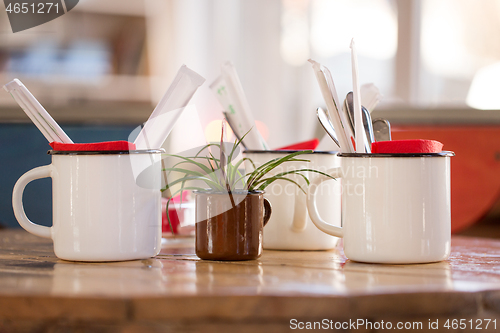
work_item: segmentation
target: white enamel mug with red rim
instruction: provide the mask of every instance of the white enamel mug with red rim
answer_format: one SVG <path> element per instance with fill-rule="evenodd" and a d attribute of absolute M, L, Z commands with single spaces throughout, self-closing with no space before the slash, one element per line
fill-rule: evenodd
<path fill-rule="evenodd" d="M 329 170 L 327 174 L 342 180 L 342 227 L 332 224 L 332 221 L 324 220 L 317 208 L 317 201 L 320 197 L 317 192 L 318 185 L 325 181 L 334 182 L 330 177 L 322 176 L 313 180 L 309 188 L 307 203 L 309 215 L 313 223 L 321 230 L 327 234 L 343 238 L 344 254 L 351 260 L 374 263 L 391 263 L 395 264 L 436 262 L 447 259 L 450 253 L 451 239 L 450 157 L 455 155 L 451 152 L 422 154 L 368 154 L 346 153 L 339 154 L 341 166 Z"/>
<path fill-rule="evenodd" d="M 160 163 L 162 150 L 100 151 L 51 151 L 52 163 L 29 171 L 18 179 L 13 192 L 13 205 L 15 216 L 22 227 L 29 232 L 38 236 L 53 239 L 55 255 L 62 259 L 78 261 L 114 261 L 150 258 L 158 254 L 161 248 L 161 174 Z M 25 186 L 31 181 L 48 177 L 52 178 L 53 206 L 53 227 L 47 227 L 30 222 L 23 209 L 22 197 Z M 137 174 L 146 169 L 147 173 Z"/>

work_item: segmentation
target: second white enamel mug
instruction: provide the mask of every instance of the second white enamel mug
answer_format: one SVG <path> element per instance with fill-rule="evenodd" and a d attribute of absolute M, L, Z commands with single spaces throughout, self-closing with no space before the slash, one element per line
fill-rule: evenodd
<path fill-rule="evenodd" d="M 265 189 L 265 196 L 271 203 L 273 211 L 269 222 L 264 230 L 263 243 L 264 249 L 287 250 L 324 250 L 333 249 L 337 244 L 339 239 L 322 232 L 312 223 L 307 212 L 306 201 L 306 196 L 295 184 L 281 180 L 277 180 Z M 300 155 L 296 158 L 307 160 L 311 162 L 287 162 L 282 164 L 265 176 L 270 177 L 282 172 L 300 169 L 311 169 L 325 172 L 329 169 L 340 165 L 340 160 L 337 156 L 337 152 L 314 152 L 310 154 Z M 340 182 L 328 182 L 320 186 L 321 195 L 317 201 L 317 208 L 321 214 L 334 224 L 340 226 L 340 197 L 341 193 Z M 251 159 L 257 167 L 273 159 L 281 158 L 294 151 L 264 151 L 248 150 L 244 152 L 244 156 Z M 288 177 L 301 184 L 307 191 L 307 185 L 300 176 L 294 175 Z M 319 174 L 311 172 L 303 173 L 312 181 L 320 176 Z M 247 172 L 254 171 L 251 167 Z"/>
<path fill-rule="evenodd" d="M 451 152 L 427 154 L 365 154 L 345 153 L 339 154 L 342 162 L 340 167 L 331 169 L 327 173 L 342 180 L 342 227 L 335 226 L 328 218 L 324 220 L 317 208 L 317 201 L 320 197 L 317 192 L 318 185 L 325 181 L 334 182 L 324 175 L 313 180 L 309 189 L 307 204 L 310 218 L 319 229 L 330 235 L 344 238 L 344 251 L 347 258 L 357 261 L 376 263 L 420 263 L 441 261 L 447 258 L 450 252 L 451 226 L 450 169 L 450 157 L 455 155 Z"/>

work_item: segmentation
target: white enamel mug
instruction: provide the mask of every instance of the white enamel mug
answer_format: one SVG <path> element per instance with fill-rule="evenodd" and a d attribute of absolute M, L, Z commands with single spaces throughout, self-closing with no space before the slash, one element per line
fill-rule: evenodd
<path fill-rule="evenodd" d="M 264 249 L 288 250 L 326 250 L 334 248 L 337 244 L 339 239 L 324 233 L 317 229 L 311 221 L 307 212 L 306 201 L 306 196 L 295 184 L 282 180 L 277 180 L 265 189 L 265 197 L 271 202 L 273 213 L 264 231 L 263 242 Z M 340 160 L 337 156 L 337 152 L 315 152 L 311 154 L 298 155 L 299 159 L 309 160 L 311 162 L 287 162 L 280 165 L 266 176 L 273 176 L 279 173 L 299 169 L 311 169 L 325 172 L 331 168 L 340 165 Z M 317 208 L 321 214 L 340 227 L 340 204 L 341 190 L 339 182 L 324 183 L 320 188 L 321 195 L 317 202 Z M 283 157 L 294 151 L 270 151 L 248 150 L 243 152 L 244 156 L 251 159 L 257 167 L 273 159 Z M 302 185 L 307 191 L 307 184 L 300 176 L 294 175 L 288 177 Z M 319 174 L 311 172 L 303 172 L 311 181 L 318 178 Z M 246 163 L 248 173 L 254 169 Z"/>
<path fill-rule="evenodd" d="M 21 176 L 14 187 L 13 196 L 13 207 L 16 218 L 21 226 L 29 232 L 38 236 L 53 239 L 55 255 L 62 259 L 78 261 L 113 261 L 143 259 L 157 255 L 161 248 L 161 184 L 160 163 L 162 150 L 134 150 L 130 151 L 48 151 L 52 156 L 52 164 L 33 169 Z M 53 222 L 52 227 L 41 226 L 30 221 L 23 210 L 22 196 L 25 187 L 31 180 L 52 177 L 53 207 Z M 139 175 L 139 171 L 147 170 Z"/>
<path fill-rule="evenodd" d="M 322 175 L 313 181 L 309 189 L 307 204 L 310 218 L 318 228 L 327 234 L 344 238 L 344 252 L 347 258 L 357 261 L 375 263 L 392 263 L 396 264 L 436 262 L 448 258 L 450 251 L 451 227 L 450 170 L 450 156 L 455 155 L 451 152 L 427 154 L 367 154 L 345 153 L 339 154 L 342 161 L 341 166 L 327 171 L 331 176 L 342 179 L 342 228 L 332 224 L 317 210 L 318 185 L 331 178 Z"/>

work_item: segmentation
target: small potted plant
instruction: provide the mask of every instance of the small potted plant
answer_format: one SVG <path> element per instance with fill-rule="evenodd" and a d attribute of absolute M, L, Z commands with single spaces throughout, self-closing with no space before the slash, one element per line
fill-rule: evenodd
<path fill-rule="evenodd" d="M 274 159 L 258 167 L 248 158 L 237 159 L 240 145 L 245 136 L 231 144 L 223 142 L 224 130 L 224 124 L 220 144 L 212 143 L 201 148 L 194 156 L 166 155 L 180 160 L 171 166 L 163 168 L 166 178 L 172 179 L 173 174 L 177 174 L 174 180 L 167 183 L 163 191 L 169 191 L 170 198 L 186 190 L 193 190 L 195 195 L 196 235 L 196 255 L 202 259 L 217 260 L 246 260 L 257 259 L 262 254 L 262 238 L 263 228 L 271 216 L 271 204 L 264 197 L 264 189 L 277 180 L 284 180 L 292 183 L 305 192 L 303 188 L 298 182 L 287 177 L 293 174 L 301 176 L 309 186 L 309 180 L 302 172 L 314 172 L 327 175 L 319 171 L 310 169 L 300 169 L 283 172 L 269 177 L 268 173 L 283 163 L 300 161 L 309 162 L 297 156 L 304 154 L 311 154 L 310 150 L 291 153 L 283 157 Z M 244 174 L 239 168 L 243 167 L 243 163 L 250 163 L 253 167 L 253 172 Z"/>

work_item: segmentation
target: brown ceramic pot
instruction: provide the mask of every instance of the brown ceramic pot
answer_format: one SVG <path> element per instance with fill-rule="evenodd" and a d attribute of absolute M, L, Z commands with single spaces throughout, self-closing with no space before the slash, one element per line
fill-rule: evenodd
<path fill-rule="evenodd" d="M 257 259 L 262 254 L 263 228 L 271 216 L 271 206 L 268 200 L 263 197 L 264 191 L 236 192 L 229 193 L 209 191 L 195 191 L 196 221 L 196 255 L 202 259 L 215 260 L 225 260 L 232 261 Z"/>

